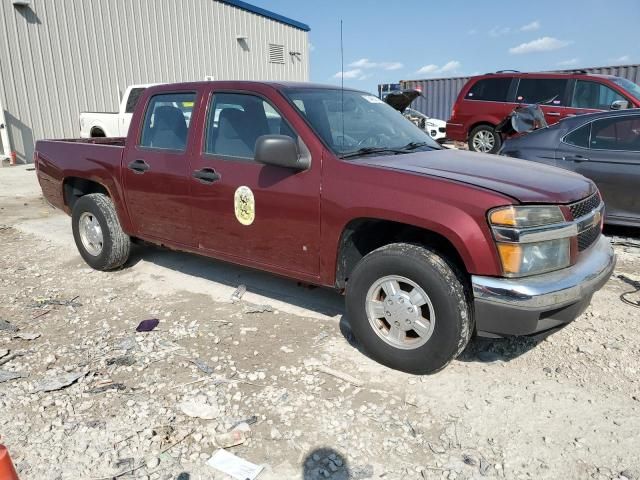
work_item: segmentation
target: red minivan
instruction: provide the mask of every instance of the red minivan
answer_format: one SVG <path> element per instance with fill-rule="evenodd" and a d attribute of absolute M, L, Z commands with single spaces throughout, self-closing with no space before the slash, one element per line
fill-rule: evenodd
<path fill-rule="evenodd" d="M 527 73 L 500 71 L 500 72 L 473 77 L 465 84 L 458 96 L 452 111 L 452 115 L 447 124 L 447 137 L 453 140 L 467 142 L 470 150 L 488 153 L 496 153 L 501 145 L 501 139 L 494 129 L 517 105 L 546 102 L 541 106 L 548 124 L 555 123 L 563 118 L 579 114 L 614 109 L 635 108 L 640 107 L 640 86 L 633 82 L 624 78 L 613 76 L 582 73 Z"/>

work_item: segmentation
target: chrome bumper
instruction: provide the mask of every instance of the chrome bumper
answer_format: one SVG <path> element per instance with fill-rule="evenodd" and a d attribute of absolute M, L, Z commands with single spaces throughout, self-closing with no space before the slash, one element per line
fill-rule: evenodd
<path fill-rule="evenodd" d="M 580 300 L 591 295 L 600 288 L 608 279 L 614 270 L 616 258 L 609 240 L 602 235 L 597 242 L 581 254 L 578 262 L 569 268 L 545 274 L 522 278 L 513 279 L 477 276 L 472 276 L 472 286 L 475 299 L 480 301 L 507 305 L 520 309 L 530 309 L 557 308 Z"/>

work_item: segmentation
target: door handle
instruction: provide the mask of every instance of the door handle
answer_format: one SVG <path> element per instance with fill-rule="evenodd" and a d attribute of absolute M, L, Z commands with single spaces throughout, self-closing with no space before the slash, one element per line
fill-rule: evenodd
<path fill-rule="evenodd" d="M 200 183 L 207 184 L 211 184 L 221 179 L 221 175 L 211 168 L 204 168 L 200 170 L 193 171 L 192 176 L 197 179 Z"/>
<path fill-rule="evenodd" d="M 589 158 L 585 157 L 581 155 L 571 155 L 567 156 L 563 156 L 561 160 L 578 162 L 589 161 Z"/>
<path fill-rule="evenodd" d="M 150 167 L 144 160 L 140 159 L 137 159 L 128 164 L 128 168 L 134 172 L 136 174 L 142 174 L 146 172 L 146 171 L 150 169 Z"/>
<path fill-rule="evenodd" d="M 547 112 L 546 114 L 549 116 L 559 116 L 562 115 L 558 112 Z"/>

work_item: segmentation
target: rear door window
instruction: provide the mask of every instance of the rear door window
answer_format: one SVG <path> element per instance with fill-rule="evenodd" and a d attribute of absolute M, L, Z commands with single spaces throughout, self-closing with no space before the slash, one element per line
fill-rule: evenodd
<path fill-rule="evenodd" d="M 628 151 L 640 151 L 640 115 L 631 115 L 597 120 L 593 122 L 590 144 L 592 149 L 603 150 Z"/>
<path fill-rule="evenodd" d="M 508 98 L 508 92 L 513 78 L 503 78 L 488 78 L 479 80 L 474 84 L 466 95 L 466 99 L 472 100 L 506 102 Z"/>
<path fill-rule="evenodd" d="M 184 152 L 186 148 L 191 115 L 196 97 L 196 93 L 189 92 L 187 93 L 171 93 L 154 95 L 149 101 L 145 115 L 142 134 L 139 146 L 154 149 Z"/>
<path fill-rule="evenodd" d="M 529 104 L 540 103 L 549 101 L 551 105 L 559 106 L 564 104 L 564 99 L 566 90 L 568 83 L 568 79 L 550 79 L 528 78 L 521 78 L 518 87 L 516 97 L 517 102 Z"/>
<path fill-rule="evenodd" d="M 589 148 L 589 143 L 591 131 L 591 123 L 588 123 L 568 134 L 563 141 L 567 144 L 584 148 Z"/>
<path fill-rule="evenodd" d="M 619 100 L 626 101 L 626 99 L 615 91 L 604 84 L 590 81 L 577 80 L 572 98 L 571 107 L 578 108 L 608 110 L 613 102 Z"/>
<path fill-rule="evenodd" d="M 125 113 L 133 113 L 134 110 L 142 94 L 147 88 L 133 88 L 131 90 L 125 106 Z"/>

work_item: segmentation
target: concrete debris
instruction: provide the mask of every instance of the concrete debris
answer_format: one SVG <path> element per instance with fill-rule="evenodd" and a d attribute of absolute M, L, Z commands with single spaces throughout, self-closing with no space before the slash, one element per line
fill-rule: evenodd
<path fill-rule="evenodd" d="M 69 372 L 63 374 L 46 377 L 36 382 L 32 393 L 56 391 L 68 387 L 85 376 L 88 372 Z"/>
<path fill-rule="evenodd" d="M 0 383 L 2 383 L 19 378 L 21 378 L 24 376 L 20 372 L 16 372 L 3 370 L 0 370 Z"/>
<path fill-rule="evenodd" d="M 264 304 L 266 305 L 254 305 L 248 306 L 243 309 L 243 313 L 246 314 L 264 313 L 269 312 L 273 312 L 274 310 L 272 306 L 270 305 Z"/>
<path fill-rule="evenodd" d="M 15 326 L 9 322 L 3 319 L 0 319 L 0 331 L 14 332 L 18 330 L 16 326 Z"/>
<path fill-rule="evenodd" d="M 180 411 L 190 417 L 211 420 L 218 418 L 220 411 L 218 405 L 212 405 L 200 397 L 184 401 L 178 405 Z"/>
<path fill-rule="evenodd" d="M 361 387 L 364 383 L 363 381 L 350 375 L 333 369 L 324 365 L 320 365 L 315 367 L 319 372 L 332 376 L 351 384 L 357 387 Z"/>
<path fill-rule="evenodd" d="M 25 340 L 29 341 L 34 340 L 40 337 L 41 335 L 40 333 L 30 332 L 23 332 L 21 331 L 16 334 L 15 334 L 13 338 L 16 338 Z"/>

